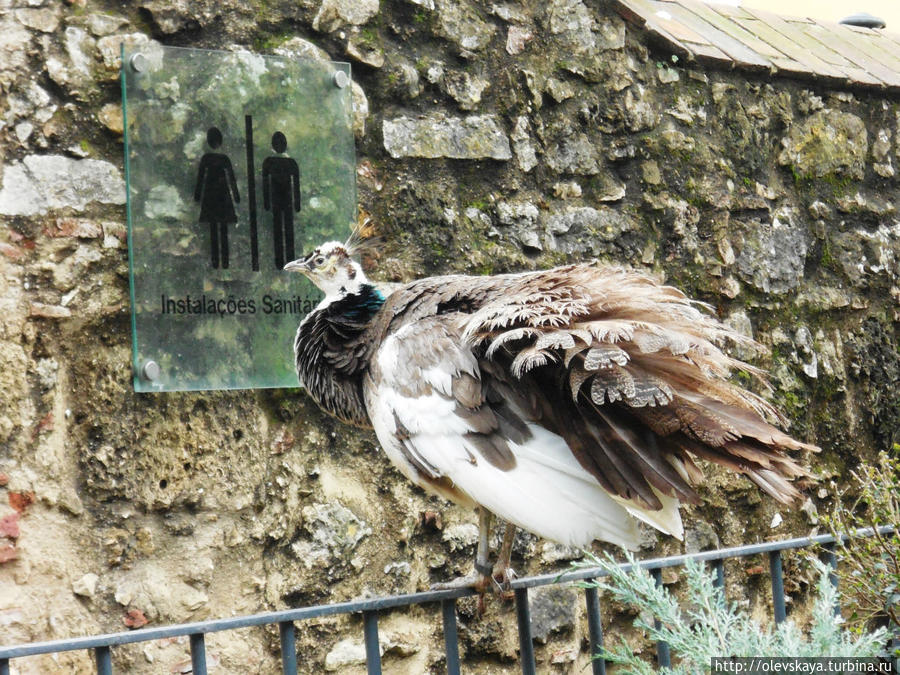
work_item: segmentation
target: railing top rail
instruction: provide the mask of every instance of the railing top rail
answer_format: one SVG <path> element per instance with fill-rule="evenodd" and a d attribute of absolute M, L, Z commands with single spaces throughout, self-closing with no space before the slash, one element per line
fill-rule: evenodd
<path fill-rule="evenodd" d="M 704 562 L 751 556 L 759 554 L 836 543 L 836 538 L 828 533 L 809 537 L 800 537 L 784 540 L 757 543 L 722 549 L 638 561 L 636 565 L 643 569 L 650 570 L 684 565 L 689 560 Z M 593 567 L 565 573 L 541 575 L 519 579 L 512 582 L 512 588 L 528 588 L 542 585 L 599 578 L 607 575 L 601 567 Z M 866 537 L 875 535 L 873 528 L 862 528 L 850 534 L 842 534 L 840 538 L 843 543 L 852 537 Z M 895 526 L 882 526 L 876 529 L 879 535 L 889 534 L 895 531 Z M 633 566 L 627 563 L 623 563 L 619 566 L 628 572 Z"/>
<path fill-rule="evenodd" d="M 427 604 L 474 595 L 475 591 L 469 588 L 461 588 L 373 598 L 262 613 L 236 617 L 149 628 L 138 630 L 40 642 L 14 646 L 0 646 L 0 660 L 58 652 L 87 649 L 216 632 L 227 630 L 309 619 L 330 615 L 382 610 L 411 605 Z M 832 543 L 836 541 L 832 535 L 817 535 L 702 552 L 647 560 L 635 564 L 649 570 L 682 565 L 688 560 L 711 561 Z M 597 578 L 607 575 L 602 568 L 595 567 L 569 572 L 520 578 L 512 582 L 513 589 L 522 589 L 545 585 Z M 875 534 L 873 528 L 865 528 L 848 535 L 841 535 L 843 542 L 851 537 L 871 536 Z M 896 529 L 892 525 L 878 528 L 878 534 L 890 534 Z M 633 565 L 623 564 L 624 569 L 630 569 Z"/>
<path fill-rule="evenodd" d="M 56 652 L 95 648 L 101 646 L 111 646 L 205 633 L 309 619 L 338 614 L 353 613 L 435 602 L 447 599 L 463 597 L 476 594 L 473 589 L 463 588 L 382 597 L 254 614 L 237 617 L 141 629 L 137 630 L 33 643 L 16 646 L 0 646 L 0 658 L 12 658 Z"/>

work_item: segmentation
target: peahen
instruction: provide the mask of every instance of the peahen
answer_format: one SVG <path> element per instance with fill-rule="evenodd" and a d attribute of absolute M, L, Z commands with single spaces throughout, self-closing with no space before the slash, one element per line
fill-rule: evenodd
<path fill-rule="evenodd" d="M 758 370 L 725 354 L 718 346 L 728 341 L 751 343 L 680 292 L 628 269 L 578 263 L 544 271 L 488 276 L 439 276 L 404 284 L 386 297 L 370 282 L 353 256 L 352 246 L 330 241 L 283 268 L 303 273 L 324 292 L 324 300 L 300 323 L 294 346 L 298 379 L 323 409 L 346 423 L 373 429 L 390 460 L 409 479 L 427 491 L 479 511 L 479 536 L 474 575 L 462 581 L 483 590 L 494 580 L 503 585 L 511 579 L 510 556 L 516 526 L 563 545 L 584 546 L 598 538 L 633 550 L 638 544 L 637 519 L 680 539 L 684 533 L 678 504 L 699 502 L 694 486 L 704 478 L 693 458 L 712 461 L 744 475 L 779 502 L 791 503 L 800 493 L 787 479 L 808 475 L 785 451 L 818 449 L 794 439 L 770 425 L 786 421 L 767 401 L 728 380 L 732 368 L 762 376 Z M 495 566 L 490 566 L 488 541 L 492 515 L 508 522 Z"/>

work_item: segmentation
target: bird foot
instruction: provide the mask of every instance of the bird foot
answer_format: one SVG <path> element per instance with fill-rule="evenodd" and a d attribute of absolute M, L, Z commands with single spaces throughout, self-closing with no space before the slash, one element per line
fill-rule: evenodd
<path fill-rule="evenodd" d="M 480 594 L 484 594 L 492 585 L 494 582 L 492 577 L 483 575 L 477 571 L 468 575 L 459 577 L 445 582 L 434 583 L 430 586 L 430 590 L 452 590 L 464 588 L 472 588 Z"/>
<path fill-rule="evenodd" d="M 509 566 L 498 563 L 493 569 L 491 579 L 495 593 L 505 600 L 510 600 L 514 598 L 514 592 L 511 587 L 511 582 L 517 578 L 516 572 Z"/>
<path fill-rule="evenodd" d="M 486 575 L 479 572 L 473 572 L 471 574 L 453 579 L 449 581 L 436 583 L 430 586 L 430 590 L 451 590 L 463 588 L 473 588 L 477 594 L 477 602 L 476 611 L 478 617 L 482 617 L 485 613 L 486 609 L 485 600 L 485 595 L 489 589 L 502 595 L 499 590 L 499 586 L 492 575 Z"/>
<path fill-rule="evenodd" d="M 494 566 L 490 575 L 486 575 L 476 572 L 444 582 L 439 582 L 431 585 L 429 590 L 451 590 L 463 588 L 473 588 L 477 593 L 484 595 L 489 589 L 504 599 L 510 599 L 514 596 L 511 587 L 511 582 L 517 578 L 517 574 L 511 567 L 498 565 Z"/>

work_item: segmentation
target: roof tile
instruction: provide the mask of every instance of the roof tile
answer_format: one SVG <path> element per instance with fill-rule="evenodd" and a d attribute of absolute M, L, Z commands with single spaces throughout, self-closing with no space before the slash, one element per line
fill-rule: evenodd
<path fill-rule="evenodd" d="M 645 29 L 655 38 L 661 40 L 677 53 L 688 58 L 749 70 L 767 69 L 783 75 L 830 81 L 846 86 L 879 87 L 900 90 L 900 36 L 874 29 L 848 26 L 799 17 L 783 17 L 756 9 L 723 5 L 708 5 L 697 0 L 614 0 L 617 10 L 627 20 Z"/>

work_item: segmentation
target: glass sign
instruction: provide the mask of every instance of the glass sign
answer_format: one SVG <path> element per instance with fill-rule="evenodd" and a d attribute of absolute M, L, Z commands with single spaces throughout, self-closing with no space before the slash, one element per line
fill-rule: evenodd
<path fill-rule="evenodd" d="M 303 276 L 282 271 L 282 266 L 325 240 L 344 240 L 356 218 L 355 151 L 352 129 L 349 65 L 251 54 L 164 47 L 150 43 L 122 49 L 122 72 L 132 312 L 134 386 L 137 391 L 199 390 L 298 386 L 292 355 L 293 336 L 300 321 L 320 301 L 320 293 Z"/>

